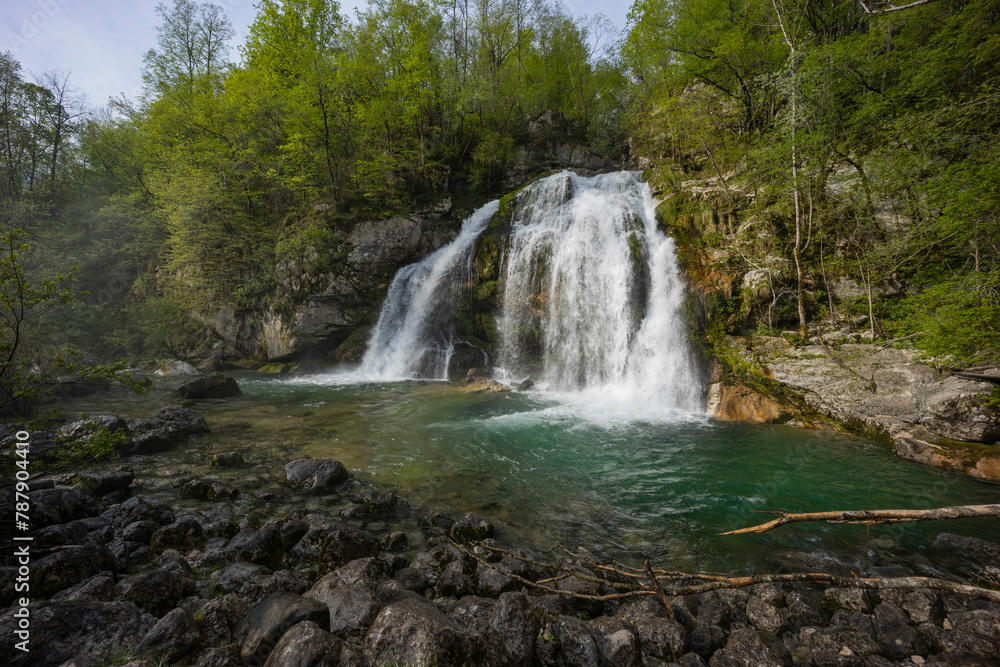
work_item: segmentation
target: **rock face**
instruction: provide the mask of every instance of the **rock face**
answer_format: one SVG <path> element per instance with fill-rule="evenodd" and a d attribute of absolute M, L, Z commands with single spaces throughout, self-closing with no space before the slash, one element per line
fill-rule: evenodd
<path fill-rule="evenodd" d="M 364 221 L 337 231 L 338 245 L 327 247 L 318 246 L 310 248 L 306 256 L 278 264 L 280 283 L 277 295 L 293 303 L 291 307 L 271 311 L 263 317 L 262 346 L 270 360 L 283 360 L 302 357 L 321 357 L 347 344 L 348 338 L 378 312 L 387 287 L 400 267 L 418 260 L 452 240 L 460 224 L 460 218 L 450 216 L 450 201 L 443 205 L 411 215 Z"/>
<path fill-rule="evenodd" d="M 953 377 L 939 378 L 935 370 L 917 360 L 918 352 L 854 343 L 796 346 L 781 337 L 756 337 L 751 340 L 728 337 L 724 343 L 729 364 L 760 382 L 783 385 L 799 404 L 853 431 L 890 442 L 899 456 L 933 465 L 956 468 L 986 479 L 1000 479 L 1000 452 L 994 445 L 1000 438 L 1000 410 L 985 402 L 992 385 Z M 788 421 L 798 410 L 797 406 L 753 390 L 738 382 L 712 385 L 716 400 L 709 403 L 710 412 L 719 418 L 755 421 Z M 968 447 L 957 446 L 953 441 L 979 444 Z"/>

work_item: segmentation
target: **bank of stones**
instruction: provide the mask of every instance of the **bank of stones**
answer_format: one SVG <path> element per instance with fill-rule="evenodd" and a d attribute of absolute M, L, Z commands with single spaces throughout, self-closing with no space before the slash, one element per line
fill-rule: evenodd
<path fill-rule="evenodd" d="M 872 591 L 774 583 L 668 599 L 673 616 L 653 596 L 604 602 L 538 592 L 523 583 L 552 575 L 509 555 L 479 563 L 448 539 L 495 539 L 489 518 L 468 514 L 454 521 L 424 516 L 393 495 L 360 486 L 338 462 L 289 462 L 288 484 L 303 502 L 319 493 L 352 509 L 336 515 L 316 511 L 314 505 L 263 521 L 249 520 L 234 509 L 239 493 L 206 500 L 198 511 L 121 490 L 133 470 L 61 479 L 116 480 L 114 494 L 102 483 L 54 484 L 30 494 L 36 517 L 32 580 L 37 598 L 30 604 L 32 664 L 77 667 L 106 664 L 291 667 L 313 665 L 637 666 L 654 665 L 904 665 L 993 664 L 1000 660 L 1000 605 L 927 589 Z M 1000 547 L 969 538 L 941 536 L 946 548 L 967 558 L 970 570 L 989 575 Z M 0 663 L 16 658 L 14 606 L 0 616 Z M 601 584 L 576 580 L 559 585 L 595 595 L 612 591 Z M 15 568 L 0 568 L 6 605 L 11 605 Z"/>

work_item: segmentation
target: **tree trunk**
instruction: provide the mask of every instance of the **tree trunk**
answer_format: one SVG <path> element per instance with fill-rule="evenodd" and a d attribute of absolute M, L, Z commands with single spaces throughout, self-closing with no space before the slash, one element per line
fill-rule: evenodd
<path fill-rule="evenodd" d="M 802 513 L 791 513 L 782 511 L 766 512 L 778 514 L 778 518 L 763 524 L 726 532 L 721 535 L 753 533 L 762 533 L 790 523 L 821 521 L 833 523 L 854 523 L 871 525 L 879 524 L 951 519 L 990 516 L 1000 516 L 1000 504 L 985 505 L 955 506 L 942 508 L 921 510 L 873 510 L 851 511 L 833 511 Z"/>

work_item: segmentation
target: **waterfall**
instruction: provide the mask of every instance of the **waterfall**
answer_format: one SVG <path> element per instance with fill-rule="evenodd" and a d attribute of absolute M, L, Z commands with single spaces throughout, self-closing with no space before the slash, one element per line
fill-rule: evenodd
<path fill-rule="evenodd" d="M 688 410 L 698 409 L 702 399 L 701 381 L 689 347 L 683 313 L 685 290 L 677 263 L 674 242 L 656 227 L 655 206 L 649 187 L 632 172 L 619 172 L 586 179 L 565 171 L 534 184 L 517 207 L 504 268 L 498 371 L 510 379 L 532 372 L 540 386 L 554 391 L 584 392 L 623 401 L 650 402 Z"/>
<path fill-rule="evenodd" d="M 656 227 L 654 198 L 636 173 L 622 172 L 586 178 L 564 171 L 531 184 L 517 194 L 500 275 L 496 377 L 509 381 L 531 376 L 542 390 L 661 405 L 696 411 L 702 402 L 701 380 L 689 346 L 683 314 L 685 288 L 680 276 L 673 240 Z M 454 307 L 460 284 L 469 279 L 473 245 L 499 207 L 495 201 L 468 218 L 457 240 L 416 264 L 401 269 L 393 281 L 360 370 L 368 377 L 447 377 L 449 359 L 455 347 Z"/>
<path fill-rule="evenodd" d="M 419 377 L 445 379 L 447 375 L 449 362 L 454 350 L 454 302 L 456 293 L 463 279 L 468 279 L 472 245 L 498 208 L 498 202 L 494 201 L 480 208 L 464 222 L 460 234 L 455 240 L 416 263 L 400 269 L 391 284 L 379 318 L 374 328 L 360 369 L 363 376 L 380 379 L 397 379 Z"/>

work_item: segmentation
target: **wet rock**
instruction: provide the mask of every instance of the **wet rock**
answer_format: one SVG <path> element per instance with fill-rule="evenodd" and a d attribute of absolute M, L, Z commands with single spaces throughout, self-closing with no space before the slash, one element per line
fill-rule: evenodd
<path fill-rule="evenodd" d="M 41 558 L 32 565 L 30 571 L 31 591 L 33 595 L 46 597 L 105 571 L 117 572 L 121 567 L 119 562 L 108 548 L 103 546 L 72 546 Z"/>
<path fill-rule="evenodd" d="M 34 602 L 27 607 L 30 619 L 30 665 L 61 665 L 71 659 L 82 665 L 91 665 L 107 661 L 131 650 L 136 640 L 150 630 L 157 621 L 154 617 L 141 611 L 132 603 L 120 600 L 112 602 L 96 602 L 88 600 Z M 13 616 L 18 608 L 6 610 L 0 617 L 0 664 L 16 664 L 13 658 L 24 654 L 13 646 L 19 640 L 14 632 L 18 627 L 18 619 Z"/>
<path fill-rule="evenodd" d="M 405 551 L 408 545 L 408 538 L 405 532 L 397 531 L 390 534 L 386 541 L 385 550 L 390 552 L 399 553 Z"/>
<path fill-rule="evenodd" d="M 459 597 L 473 593 L 474 589 L 472 582 L 469 576 L 464 573 L 462 561 L 454 561 L 449 563 L 439 577 L 436 583 L 436 590 L 440 596 L 449 597 Z"/>
<path fill-rule="evenodd" d="M 407 567 L 398 571 L 393 579 L 398 582 L 404 589 L 416 592 L 422 594 L 431 584 L 428 578 L 424 573 L 417 569 L 412 567 Z"/>
<path fill-rule="evenodd" d="M 380 547 L 378 539 L 370 532 L 340 522 L 332 521 L 318 523 L 312 526 L 286 557 L 291 563 L 316 565 L 318 574 L 324 574 L 355 559 L 378 555 Z"/>
<path fill-rule="evenodd" d="M 942 533 L 937 536 L 934 542 L 935 546 L 947 551 L 960 554 L 972 562 L 982 567 L 994 565 L 1000 561 L 1000 545 L 977 538 Z"/>
<path fill-rule="evenodd" d="M 178 493 L 182 497 L 189 497 L 207 500 L 233 500 L 239 495 L 239 491 L 233 487 L 217 481 L 193 479 L 181 486 Z"/>
<path fill-rule="evenodd" d="M 102 430 L 111 432 L 128 431 L 127 421 L 123 417 L 112 415 L 93 415 L 84 419 L 65 424 L 57 429 L 57 437 L 65 441 L 79 442 L 88 440 L 95 432 Z"/>
<path fill-rule="evenodd" d="M 188 399 L 229 398 L 240 396 L 242 392 L 237 382 L 234 378 L 217 373 L 213 373 L 187 382 L 177 387 L 175 391 L 181 398 Z"/>
<path fill-rule="evenodd" d="M 914 655 L 921 655 L 926 653 L 928 647 L 923 639 L 916 629 L 909 625 L 909 617 L 907 613 L 894 605 L 887 603 L 882 603 L 876 607 L 873 613 L 874 634 L 888 656 L 899 659 Z"/>
<path fill-rule="evenodd" d="M 264 664 L 264 667 L 335 667 L 340 664 L 341 641 L 332 634 L 325 631 L 312 621 L 304 621 L 294 626 L 284 634 Z"/>
<path fill-rule="evenodd" d="M 358 497 L 358 501 L 362 504 L 366 512 L 374 514 L 386 513 L 394 510 L 401 501 L 394 493 L 373 491 L 369 491 L 362 494 Z"/>
<path fill-rule="evenodd" d="M 127 541 L 148 544 L 156 532 L 161 526 L 154 521 L 142 520 L 144 521 L 136 521 L 129 524 L 121 531 L 121 538 Z"/>
<path fill-rule="evenodd" d="M 152 502 L 140 496 L 136 496 L 125 501 L 119 507 L 111 516 L 111 526 L 116 532 L 128 525 L 140 521 L 151 521 L 159 526 L 168 525 L 175 521 L 175 516 L 172 510 L 163 502 Z"/>
<path fill-rule="evenodd" d="M 175 608 L 161 619 L 141 640 L 134 649 L 137 654 L 156 655 L 161 661 L 171 663 L 175 662 L 192 650 L 202 639 L 197 625 L 191 613 L 181 608 Z"/>
<path fill-rule="evenodd" d="M 911 622 L 918 625 L 925 622 L 940 624 L 944 619 L 946 614 L 941 593 L 928 589 L 919 589 L 906 594 L 900 605 L 909 615 Z"/>
<path fill-rule="evenodd" d="M 777 634 L 785 627 L 785 617 L 778 608 L 758 597 L 752 596 L 748 601 L 746 607 L 746 613 L 749 623 L 756 629 Z"/>
<path fill-rule="evenodd" d="M 133 435 L 132 443 L 119 453 L 124 454 L 146 454 L 166 451 L 186 442 L 189 437 L 209 433 L 207 422 L 198 413 L 185 408 L 165 407 L 158 410 L 148 419 L 129 420 L 128 424 Z"/>
<path fill-rule="evenodd" d="M 725 646 L 727 639 L 727 633 L 719 626 L 698 624 L 691 632 L 690 636 L 691 650 L 704 658 L 709 658 L 718 650 Z"/>
<path fill-rule="evenodd" d="M 284 634 L 294 626 L 304 621 L 312 621 L 322 627 L 329 623 L 329 611 L 326 605 L 300 596 L 288 593 L 275 593 L 255 607 L 249 614 L 241 627 L 239 642 L 241 649 L 241 655 L 244 661 L 263 664 Z"/>
<path fill-rule="evenodd" d="M 596 642 L 590 633 L 584 621 L 577 617 L 564 615 L 558 618 L 553 627 L 554 633 L 559 642 L 566 665 L 573 667 L 586 667 L 599 664 L 600 658 Z"/>
<path fill-rule="evenodd" d="M 866 589 L 854 588 L 842 588 L 830 587 L 824 593 L 822 605 L 828 612 L 832 613 L 840 609 L 845 609 L 851 612 L 871 613 L 873 607 L 870 593 Z"/>
<path fill-rule="evenodd" d="M 352 633 L 370 624 L 381 609 L 381 604 L 371 590 L 363 584 L 357 583 L 349 587 L 338 587 L 336 579 L 327 574 L 305 593 L 304 597 L 323 603 L 328 607 L 330 618 L 328 628 L 333 635 Z"/>
<path fill-rule="evenodd" d="M 773 634 L 747 628 L 734 631 L 730 636 L 725 647 L 714 654 L 709 662 L 710 667 L 774 667 L 792 665 L 792 657 L 788 650 Z"/>
<path fill-rule="evenodd" d="M 496 567 L 480 567 L 478 573 L 478 584 L 477 588 L 480 594 L 492 597 L 497 597 L 502 593 L 516 590 L 520 588 L 520 584 L 502 572 L 500 566 Z"/>
<path fill-rule="evenodd" d="M 209 601 L 197 614 L 201 619 L 201 631 L 208 642 L 215 645 L 224 645 L 233 643 L 237 640 L 242 622 L 251 608 L 247 600 L 234 593 L 229 593 Z"/>
<path fill-rule="evenodd" d="M 667 661 L 674 661 L 690 649 L 690 643 L 687 631 L 682 624 L 663 617 L 642 617 L 635 622 L 635 626 L 643 653 L 648 656 Z"/>
<path fill-rule="evenodd" d="M 157 530 L 150 539 L 150 550 L 154 553 L 161 553 L 168 549 L 190 550 L 194 548 L 201 542 L 203 535 L 203 529 L 198 520 L 191 516 L 183 516 L 172 523 Z"/>
<path fill-rule="evenodd" d="M 411 598 L 396 602 L 384 608 L 372 624 L 364 640 L 364 656 L 366 664 L 387 664 L 394 660 L 401 664 L 480 665 L 484 666 L 501 664 L 502 657 L 497 647 L 489 644 L 477 633 L 445 615 L 440 609 L 428 602 Z"/>
<path fill-rule="evenodd" d="M 227 468 L 237 468 L 242 466 L 246 463 L 241 454 L 237 452 L 224 452 L 213 455 L 210 461 L 210 465 L 214 467 Z"/>
<path fill-rule="evenodd" d="M 535 641 L 541 627 L 539 620 L 529 604 L 524 594 L 519 592 L 509 592 L 501 595 L 493 609 L 489 622 L 490 626 L 499 637 L 513 664 L 526 665 L 530 664 L 534 653 Z"/>
<path fill-rule="evenodd" d="M 131 575 L 121 580 L 116 587 L 116 598 L 135 604 L 139 609 L 158 617 L 173 609 L 182 598 L 195 594 L 197 588 L 192 575 L 160 570 L 154 570 L 147 572 Z"/>
<path fill-rule="evenodd" d="M 81 473 L 80 478 L 80 490 L 84 493 L 93 496 L 105 495 L 117 491 L 127 491 L 131 485 L 135 477 L 133 469 L 128 466 L 121 466 L 111 470 L 88 470 Z"/>
<path fill-rule="evenodd" d="M 271 568 L 277 567 L 285 553 L 286 543 L 286 537 L 282 529 L 283 524 L 276 521 L 270 521 L 258 530 L 243 530 L 231 539 L 225 550 L 228 557 L 233 560 L 244 561 L 261 565 Z"/>
<path fill-rule="evenodd" d="M 285 469 L 287 481 L 291 486 L 316 493 L 322 492 L 339 487 L 348 481 L 351 476 L 341 462 L 331 459 L 299 459 L 286 464 Z"/>
<path fill-rule="evenodd" d="M 530 379 L 526 379 L 521 382 L 516 387 L 517 391 L 522 392 L 530 390 L 536 384 Z"/>
<path fill-rule="evenodd" d="M 641 658 L 638 639 L 631 625 L 622 620 L 604 616 L 588 621 L 587 626 L 595 640 L 603 664 L 618 667 L 629 667 L 640 664 Z"/>
<path fill-rule="evenodd" d="M 95 500 L 89 496 L 70 489 L 53 489 L 34 490 L 27 494 L 29 504 L 31 508 L 31 521 L 34 528 L 41 528 L 53 525 L 62 524 L 87 517 L 97 516 L 102 513 L 103 507 Z"/>
<path fill-rule="evenodd" d="M 43 528 L 35 532 L 33 541 L 36 546 L 56 546 L 79 545 L 83 543 L 89 532 L 87 526 L 81 521 L 77 520 L 66 524 L 54 525 Z"/>
<path fill-rule="evenodd" d="M 830 619 L 830 615 L 822 605 L 822 598 L 818 594 L 811 591 L 791 591 L 786 597 L 789 614 L 786 622 L 789 629 L 796 633 L 802 627 L 826 625 Z"/>

